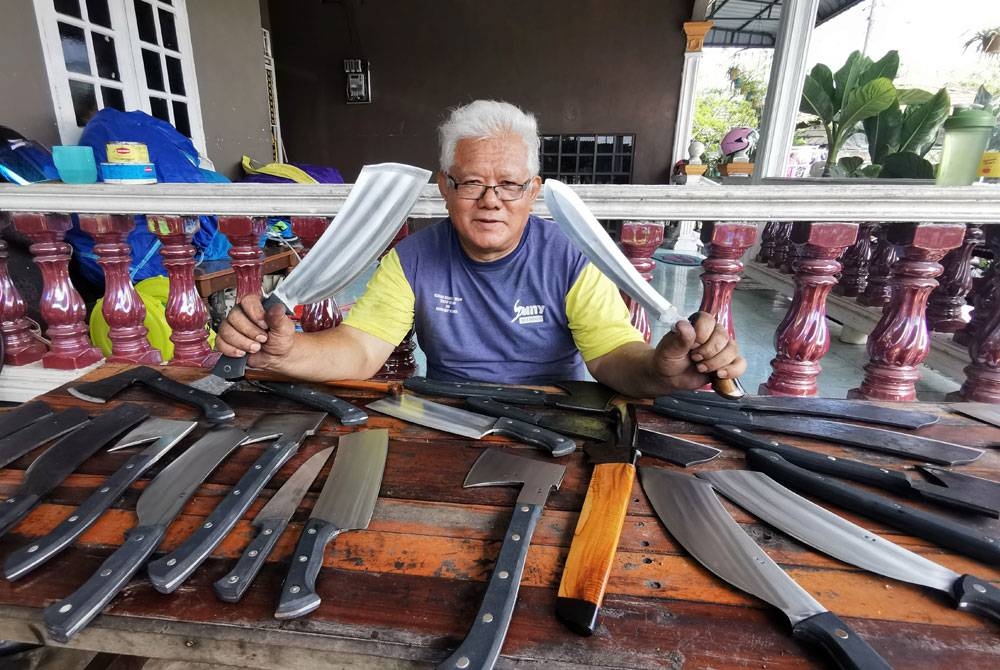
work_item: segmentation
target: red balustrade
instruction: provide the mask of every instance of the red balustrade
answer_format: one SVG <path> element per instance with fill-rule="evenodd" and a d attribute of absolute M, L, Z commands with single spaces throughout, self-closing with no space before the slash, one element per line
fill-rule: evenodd
<path fill-rule="evenodd" d="M 751 222 L 705 222 L 701 231 L 701 240 L 705 246 L 704 250 L 707 257 L 702 263 L 704 271 L 701 277 L 704 292 L 699 310 L 713 314 L 717 322 L 726 328 L 731 337 L 735 338 L 735 328 L 733 323 L 731 307 L 733 290 L 740 280 L 744 265 L 740 260 L 746 250 L 756 242 L 757 226 Z"/>
<path fill-rule="evenodd" d="M 986 239 L 980 226 L 969 225 L 966 229 L 965 237 L 960 247 L 948 252 L 941 262 L 944 270 L 939 280 L 939 285 L 931 294 L 928 301 L 927 312 L 928 328 L 933 331 L 953 333 L 964 328 L 967 324 L 963 311 L 967 296 L 972 287 L 972 271 L 971 260 L 974 249 Z"/>
<path fill-rule="evenodd" d="M 620 244 L 625 255 L 646 282 L 651 282 L 655 262 L 651 256 L 664 240 L 664 223 L 653 221 L 624 221 L 621 226 L 620 235 Z M 645 310 L 639 303 L 623 292 L 622 295 L 629 309 L 630 321 L 643 335 L 648 344 L 651 339 L 651 327 Z"/>
<path fill-rule="evenodd" d="M 228 239 L 232 246 L 229 250 L 232 268 L 236 278 L 236 304 L 239 304 L 243 297 L 251 294 L 262 295 L 263 268 L 263 253 L 260 247 L 260 239 L 266 229 L 266 220 L 262 217 L 238 216 L 218 216 L 218 228 Z"/>
<path fill-rule="evenodd" d="M 761 234 L 761 241 L 757 256 L 754 260 L 759 263 L 767 263 L 770 259 L 774 252 L 776 244 L 776 237 L 782 225 L 778 222 L 772 221 L 767 222 Z"/>
<path fill-rule="evenodd" d="M 9 275 L 7 263 L 7 243 L 0 238 L 0 332 L 2 330 L 3 362 L 17 366 L 24 365 L 41 360 L 47 350 L 45 344 L 34 335 L 25 316 L 26 307 L 20 294 Z M 5 217 L 0 216 L 0 230 L 8 223 Z"/>
<path fill-rule="evenodd" d="M 773 240 L 773 250 L 770 254 L 767 260 L 768 267 L 779 269 L 786 267 L 788 257 L 791 251 L 790 233 L 791 235 L 792 222 L 781 222 L 776 225 Z"/>
<path fill-rule="evenodd" d="M 343 318 L 340 308 L 333 297 L 303 306 L 300 322 L 301 327 L 304 332 L 316 332 L 333 328 L 340 324 Z M 329 217 L 321 216 L 294 216 L 292 220 L 292 230 L 300 238 L 303 248 L 302 255 L 305 256 L 326 230 L 330 222 Z"/>
<path fill-rule="evenodd" d="M 883 225 L 876 229 L 877 240 L 869 270 L 868 282 L 864 292 L 856 298 L 859 304 L 872 307 L 881 307 L 889 303 L 891 299 L 891 293 L 890 280 L 893 267 L 899 258 L 900 253 L 898 248 L 888 240 L 887 231 L 889 226 Z"/>
<path fill-rule="evenodd" d="M 842 266 L 836 259 L 857 239 L 859 224 L 828 222 L 811 223 L 794 223 L 790 239 L 797 248 L 796 259 L 793 263 L 795 290 L 791 307 L 775 333 L 776 356 L 771 362 L 773 371 L 767 382 L 760 387 L 759 394 L 766 395 L 812 396 L 817 394 L 817 380 L 821 370 L 819 362 L 829 349 L 830 343 L 826 317 L 826 298 L 837 280 L 835 276 Z"/>
<path fill-rule="evenodd" d="M 855 298 L 865 292 L 868 284 L 869 269 L 873 253 L 872 234 L 874 223 L 867 222 L 859 224 L 856 242 L 846 250 L 840 261 L 842 266 L 841 275 L 838 283 L 832 288 L 835 294 Z"/>
<path fill-rule="evenodd" d="M 134 217 L 130 215 L 79 214 L 81 229 L 93 237 L 96 243 L 93 249 L 104 272 L 105 289 L 101 312 L 108 325 L 112 351 L 108 362 L 155 365 L 161 362 L 160 352 L 151 346 L 147 338 L 147 330 L 143 324 L 147 312 L 140 297 L 133 287 L 129 272 L 131 258 L 127 238 L 134 228 Z"/>

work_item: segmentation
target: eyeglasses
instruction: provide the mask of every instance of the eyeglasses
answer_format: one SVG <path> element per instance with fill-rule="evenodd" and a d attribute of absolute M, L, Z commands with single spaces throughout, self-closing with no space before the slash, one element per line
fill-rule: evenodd
<path fill-rule="evenodd" d="M 492 189 L 497 198 L 501 201 L 515 201 L 521 198 L 533 180 L 528 180 L 521 184 L 505 183 L 494 185 L 489 185 L 476 182 L 459 182 L 450 175 L 446 174 L 449 185 L 453 188 L 460 199 L 477 200 L 484 198 L 488 189 Z"/>

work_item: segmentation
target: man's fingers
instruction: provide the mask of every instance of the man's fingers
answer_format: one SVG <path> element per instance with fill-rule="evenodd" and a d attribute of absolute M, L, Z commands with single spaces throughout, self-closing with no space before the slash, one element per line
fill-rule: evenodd
<path fill-rule="evenodd" d="M 260 296 L 255 294 L 248 294 L 241 299 L 237 309 L 232 310 L 241 312 L 251 321 L 256 325 L 263 330 L 267 330 L 267 316 L 263 307 Z"/>
<path fill-rule="evenodd" d="M 699 311 L 694 313 L 689 317 L 689 321 L 692 325 L 695 333 L 694 341 L 700 344 L 707 342 L 713 334 L 717 326 L 716 318 L 708 312 Z"/>
<path fill-rule="evenodd" d="M 256 337 L 250 337 L 240 332 L 229 323 L 227 322 L 220 327 L 217 339 L 217 349 L 224 354 L 228 356 L 241 356 L 245 353 L 254 353 L 260 350 L 262 344 L 254 338 Z"/>

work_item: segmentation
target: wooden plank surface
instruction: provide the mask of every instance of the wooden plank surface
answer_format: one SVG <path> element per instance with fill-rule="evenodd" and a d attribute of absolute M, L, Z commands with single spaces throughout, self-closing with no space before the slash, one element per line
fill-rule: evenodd
<path fill-rule="evenodd" d="M 252 519 L 261 506 L 308 457 L 351 430 L 329 418 L 273 480 L 225 540 L 183 586 L 168 596 L 154 591 L 141 570 L 119 597 L 69 644 L 79 648 L 254 668 L 369 667 L 426 667 L 442 661 L 464 637 L 479 606 L 518 491 L 512 487 L 462 489 L 466 473 L 485 446 L 499 447 L 544 461 L 543 453 L 496 436 L 475 442 L 372 413 L 368 426 L 390 428 L 390 448 L 380 495 L 369 530 L 344 533 L 330 545 L 316 586 L 323 604 L 307 617 L 283 622 L 271 617 L 290 554 L 327 473 L 314 483 L 254 585 L 238 605 L 217 601 L 210 585 L 227 572 L 253 534 Z M 782 613 L 718 580 L 685 554 L 659 523 L 636 483 L 596 634 L 584 639 L 568 631 L 553 615 L 560 576 L 588 484 L 590 468 L 580 451 L 558 461 L 568 466 L 563 485 L 549 500 L 530 547 L 518 603 L 498 667 L 577 668 L 782 668 L 827 667 L 825 657 L 792 638 Z M 842 617 L 894 666 L 902 668 L 1000 667 L 999 626 L 953 609 L 945 595 L 879 577 L 819 555 L 726 503 L 734 516 L 779 564 L 824 605 Z M 40 609 L 77 589 L 121 542 L 123 534 L 134 522 L 134 505 L 151 474 L 131 488 L 74 546 L 19 582 L 0 581 L 0 638 L 47 643 Z M 130 456 L 126 451 L 91 457 L 20 524 L 0 540 L 0 559 L 56 526 L 106 477 Z M 159 553 L 175 548 L 195 529 L 266 446 L 252 445 L 236 450 L 199 489 L 170 529 Z M 950 413 L 918 434 L 986 448 L 986 455 L 960 471 L 1000 480 L 1000 430 Z M 834 511 L 950 568 L 1000 583 L 1000 570 L 841 510 Z M 721 457 L 687 471 L 744 467 L 742 453 L 706 436 L 707 428 L 639 411 L 642 424 L 725 448 Z M 249 426 L 261 413 L 302 409 L 286 401 L 256 393 L 234 392 L 225 397 L 237 410 L 236 425 Z M 145 403 L 154 415 L 169 418 L 198 418 L 193 410 L 136 387 L 113 400 Z M 781 441 L 899 469 L 905 463 L 891 456 L 783 436 Z M 38 450 L 0 470 L 0 496 L 12 494 Z M 84 406 L 96 414 L 107 407 L 82 402 L 59 388 L 43 397 L 55 407 Z M 994 537 L 1000 536 L 1000 521 L 951 513 Z M 336 394 L 361 405 L 378 396 L 368 390 L 336 389 Z M 201 370 L 171 369 L 166 374 L 183 382 L 205 375 Z M 109 364 L 87 376 L 92 380 L 122 369 Z M 645 457 L 640 464 L 674 467 Z M 202 423 L 187 443 L 206 430 Z"/>

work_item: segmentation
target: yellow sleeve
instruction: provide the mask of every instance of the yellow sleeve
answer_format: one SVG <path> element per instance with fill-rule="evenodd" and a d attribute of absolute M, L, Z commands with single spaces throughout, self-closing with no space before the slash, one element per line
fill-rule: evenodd
<path fill-rule="evenodd" d="M 343 323 L 381 339 L 395 346 L 401 342 L 413 325 L 414 319 L 415 296 L 402 270 L 398 255 L 395 250 L 391 250 L 382 260 L 368 284 L 365 293 L 360 297 L 349 311 Z"/>
<path fill-rule="evenodd" d="M 589 361 L 604 355 L 627 343 L 644 340 L 642 334 L 630 323 L 628 310 L 616 286 L 592 264 L 588 262 L 566 296 L 566 313 L 573 338 L 585 361 Z"/>

